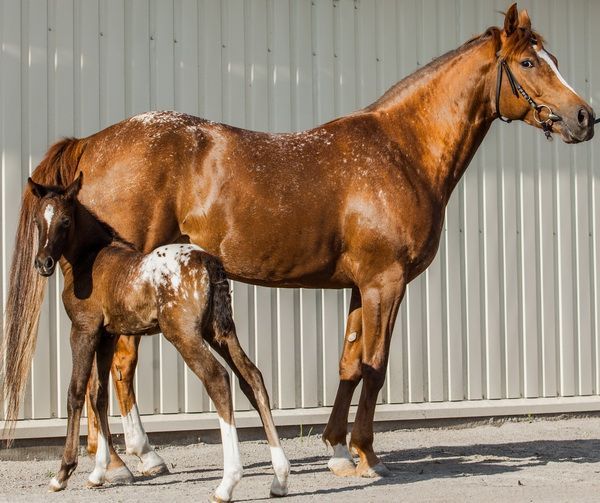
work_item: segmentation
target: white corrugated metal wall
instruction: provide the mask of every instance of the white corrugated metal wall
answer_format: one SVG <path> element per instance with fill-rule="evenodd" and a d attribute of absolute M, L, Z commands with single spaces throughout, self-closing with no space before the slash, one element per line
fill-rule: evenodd
<path fill-rule="evenodd" d="M 85 136 L 133 114 L 154 109 L 174 109 L 252 129 L 274 131 L 302 130 L 370 103 L 402 77 L 489 26 L 504 21 L 497 12 L 509 7 L 506 1 L 446 0 L 409 1 L 327 0 L 0 0 L 0 142 L 2 169 L 2 296 L 6 298 L 7 271 L 13 247 L 21 186 L 50 144 L 61 136 Z M 452 410 L 469 409 L 471 401 L 562 396 L 589 396 L 578 407 L 597 408 L 593 396 L 600 392 L 600 309 L 600 234 L 597 219 L 600 194 L 597 139 L 575 147 L 546 142 L 541 133 L 526 126 L 495 124 L 450 201 L 439 254 L 427 272 L 410 285 L 396 326 L 387 381 L 380 400 L 389 404 L 464 401 Z M 277 290 L 234 284 L 234 308 L 240 339 L 262 370 L 276 409 L 297 409 L 298 422 L 309 421 L 312 408 L 332 405 L 337 385 L 337 366 L 349 296 L 343 291 Z M 600 67 L 593 65 L 593 50 L 600 46 L 600 33 L 593 28 L 600 20 L 600 1 L 528 0 L 519 5 L 528 8 L 536 28 L 548 38 L 548 48 L 558 56 L 564 76 L 594 105 L 600 103 Z M 34 419 L 65 417 L 70 361 L 67 318 L 60 304 L 60 282 L 52 280 L 43 310 L 38 345 L 23 416 Z M 156 337 L 142 341 L 137 386 L 140 409 L 145 415 L 210 411 L 208 397 L 171 346 Z M 250 407 L 239 391 L 235 400 L 238 411 Z M 401 416 L 402 407 L 391 408 L 388 418 Z"/>

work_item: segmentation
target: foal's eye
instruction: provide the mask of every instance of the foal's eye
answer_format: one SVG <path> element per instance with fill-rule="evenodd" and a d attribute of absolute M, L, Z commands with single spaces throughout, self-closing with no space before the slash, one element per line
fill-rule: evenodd
<path fill-rule="evenodd" d="M 534 64 L 531 60 L 527 59 L 521 62 L 521 66 L 525 68 L 531 68 L 535 65 Z"/>
<path fill-rule="evenodd" d="M 61 222 L 62 227 L 68 228 L 70 226 L 71 222 L 69 218 L 63 218 Z"/>

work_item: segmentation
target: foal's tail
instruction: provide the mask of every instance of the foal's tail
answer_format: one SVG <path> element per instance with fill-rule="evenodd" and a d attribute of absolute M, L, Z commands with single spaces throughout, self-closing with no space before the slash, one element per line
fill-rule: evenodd
<path fill-rule="evenodd" d="M 43 299 L 46 280 L 34 270 L 34 260 L 37 250 L 37 231 L 34 221 L 36 198 L 27 186 L 23 195 L 15 245 L 10 272 L 9 287 L 5 311 L 3 339 L 0 349 L 0 367 L 4 361 L 0 378 L 0 400 L 4 402 L 6 413 L 4 431 L 5 437 L 10 437 L 18 414 L 21 397 L 25 387 L 35 348 L 40 310 Z M 73 180 L 81 156 L 85 147 L 85 141 L 69 138 L 60 141 L 52 146 L 31 176 L 35 181 L 46 185 L 65 186 Z"/>
<path fill-rule="evenodd" d="M 213 325 L 215 332 L 215 339 L 218 340 L 235 330 L 233 319 L 230 290 L 225 271 L 221 263 L 217 258 L 207 256 L 204 263 L 206 267 L 210 278 L 212 297 L 212 311 Z"/>

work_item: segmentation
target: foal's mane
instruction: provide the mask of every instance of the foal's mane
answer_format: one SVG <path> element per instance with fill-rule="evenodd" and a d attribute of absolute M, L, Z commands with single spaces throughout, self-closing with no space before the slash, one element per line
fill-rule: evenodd
<path fill-rule="evenodd" d="M 518 55 L 527 48 L 528 45 L 536 44 L 540 49 L 543 48 L 543 37 L 531 29 L 523 27 L 519 27 L 511 36 L 507 38 L 503 45 L 501 37 L 502 30 L 496 26 L 492 26 L 480 34 L 473 37 L 455 49 L 451 50 L 440 56 L 434 59 L 426 65 L 418 69 L 401 80 L 390 88 L 377 100 L 363 109 L 365 111 L 372 111 L 394 98 L 400 92 L 411 85 L 418 80 L 439 68 L 447 62 L 476 44 L 486 42 L 490 40 L 494 41 L 495 52 L 501 57 L 505 59 L 510 59 Z"/>

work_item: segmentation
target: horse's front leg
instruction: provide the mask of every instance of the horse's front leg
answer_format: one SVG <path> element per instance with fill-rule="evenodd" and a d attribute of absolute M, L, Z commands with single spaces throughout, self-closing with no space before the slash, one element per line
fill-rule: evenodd
<path fill-rule="evenodd" d="M 134 385 L 135 371 L 138 360 L 138 350 L 141 336 L 120 336 L 117 342 L 111 368 L 112 376 L 121 414 L 127 454 L 134 454 L 140 459 L 139 472 L 146 476 L 155 476 L 169 472 L 166 464 L 162 458 L 158 455 L 150 444 L 146 433 L 142 425 L 136 400 Z M 109 481 L 113 482 L 111 473 L 113 469 L 112 462 L 107 477 Z"/>
<path fill-rule="evenodd" d="M 93 374 L 90 380 L 92 384 L 89 388 L 89 402 L 100 431 L 97 438 L 96 466 L 88 479 L 88 487 L 99 487 L 106 481 L 124 483 L 129 483 L 133 481 L 133 476 L 123 461 L 119 458 L 114 449 L 108 422 L 108 393 L 110 369 L 113 357 L 115 345 L 115 338 L 105 334 L 101 338 L 96 353 L 96 363 L 93 368 Z"/>
<path fill-rule="evenodd" d="M 343 351 L 339 366 L 340 381 L 332 411 L 327 425 L 323 434 L 323 441 L 333 447 L 333 454 L 328 463 L 329 469 L 338 476 L 355 476 L 355 465 L 347 445 L 347 420 L 353 394 L 361 378 L 362 332 L 362 305 L 359 289 L 354 287 L 352 293 L 344 341 Z"/>
<path fill-rule="evenodd" d="M 350 445 L 359 455 L 359 462 L 355 474 L 366 477 L 386 476 L 391 474 L 373 451 L 373 421 L 378 394 L 384 383 L 389 353 L 390 340 L 399 306 L 403 297 L 406 283 L 402 269 L 398 266 L 376 276 L 375 280 L 361 287 L 363 328 L 361 365 L 362 369 L 363 386 L 359 402 L 356 418 L 353 426 Z"/>
<path fill-rule="evenodd" d="M 100 336 L 97 328 L 92 329 L 79 329 L 73 326 L 71 330 L 70 340 L 72 355 L 72 374 L 68 392 L 67 407 L 68 416 L 67 425 L 67 435 L 60 469 L 57 475 L 52 479 L 48 488 L 52 491 L 58 491 L 64 489 L 67 485 L 68 479 L 75 469 L 77 465 L 79 442 L 80 418 L 84 404 L 87 384 L 90 376 L 94 355 Z"/>

